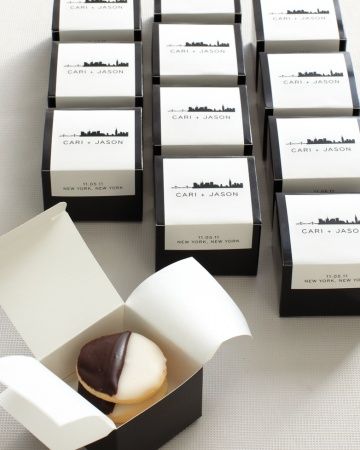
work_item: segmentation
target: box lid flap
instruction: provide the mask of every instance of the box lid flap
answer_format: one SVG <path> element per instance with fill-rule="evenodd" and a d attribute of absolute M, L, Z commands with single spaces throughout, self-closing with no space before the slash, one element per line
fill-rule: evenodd
<path fill-rule="evenodd" d="M 0 381 L 10 388 L 0 395 L 0 403 L 15 419 L 21 423 L 35 436 L 49 448 L 53 450 L 74 450 L 105 437 L 116 428 L 113 422 L 96 408 L 79 395 L 70 387 L 46 368 L 39 362 L 33 358 L 21 356 L 0 357 Z"/>
<path fill-rule="evenodd" d="M 225 341 L 238 336 L 250 334 L 246 320 L 237 306 L 226 292 L 214 278 L 193 258 L 187 258 L 171 265 L 151 276 L 135 289 L 128 299 L 126 304 L 128 308 L 156 329 L 159 334 L 163 336 L 185 352 L 200 367 L 210 360 L 221 345 Z"/>
<path fill-rule="evenodd" d="M 62 202 L 0 238 L 0 304 L 36 358 L 41 360 L 58 349 L 99 320 L 120 307 L 123 302 L 88 248 L 65 210 L 66 204 Z"/>

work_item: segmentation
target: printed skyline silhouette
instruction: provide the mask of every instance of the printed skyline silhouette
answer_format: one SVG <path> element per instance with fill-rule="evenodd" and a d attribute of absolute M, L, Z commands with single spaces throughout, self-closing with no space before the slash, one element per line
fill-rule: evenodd
<path fill-rule="evenodd" d="M 185 109 L 176 110 L 174 109 L 169 110 L 169 112 L 235 112 L 235 108 L 225 107 L 223 104 L 222 107 L 218 109 L 216 108 L 210 108 L 207 106 L 194 106 L 196 107 L 189 106 L 187 110 Z"/>
<path fill-rule="evenodd" d="M 295 10 L 287 10 L 286 12 L 272 13 L 270 14 L 273 15 L 326 15 L 330 14 L 330 11 L 328 10 L 320 10 L 318 7 L 317 10 L 313 11 L 307 11 L 303 9 Z"/>
<path fill-rule="evenodd" d="M 342 136 L 340 140 L 330 140 L 326 138 L 307 139 L 306 142 L 290 142 L 286 145 L 313 145 L 332 144 L 354 144 L 356 143 L 355 139 L 350 139 L 348 138 L 346 139 Z"/>
<path fill-rule="evenodd" d="M 304 222 L 300 222 L 296 225 L 360 225 L 360 221 L 357 216 L 358 215 L 355 215 L 354 220 L 350 221 L 351 220 L 343 220 L 339 218 L 331 218 L 327 217 L 326 219 L 319 218 L 317 222 L 307 222 L 309 223 Z"/>
<path fill-rule="evenodd" d="M 125 137 L 129 136 L 129 133 L 127 132 L 118 131 L 117 127 L 113 133 L 105 133 L 98 130 L 96 131 L 90 131 L 90 130 L 85 132 L 81 130 L 80 134 L 75 134 L 69 135 L 63 134 L 59 137 Z"/>
<path fill-rule="evenodd" d="M 117 59 L 116 62 L 114 64 L 106 63 L 105 63 L 101 61 L 97 61 L 85 62 L 81 65 L 82 64 L 74 65 L 67 65 L 64 67 L 82 67 L 86 68 L 99 67 L 129 67 L 129 63 L 127 62 L 119 62 Z"/>
<path fill-rule="evenodd" d="M 71 0 L 66 3 L 71 4 L 119 4 L 126 3 L 129 1 L 127 0 L 86 0 L 80 1 L 82 0 L 76 1 L 71 1 Z"/>
<path fill-rule="evenodd" d="M 230 45 L 229 43 L 217 41 L 215 44 L 210 43 L 206 43 L 202 41 L 196 42 L 192 41 L 194 42 L 185 42 L 185 44 L 170 44 L 167 46 L 172 47 L 230 47 Z"/>
<path fill-rule="evenodd" d="M 227 185 L 219 184 L 214 183 L 213 181 L 205 182 L 203 181 L 199 183 L 194 182 L 192 186 L 173 186 L 172 189 L 225 189 L 238 189 L 243 188 L 243 183 L 233 182 L 230 178 L 229 181 Z"/>
<path fill-rule="evenodd" d="M 335 72 L 331 70 L 330 71 L 329 73 L 320 73 L 316 71 L 307 72 L 300 72 L 299 71 L 297 75 L 282 75 L 279 77 L 284 78 L 301 78 L 308 77 L 306 78 L 313 77 L 328 77 L 326 78 L 333 77 L 343 77 L 345 73 L 341 72 Z"/>

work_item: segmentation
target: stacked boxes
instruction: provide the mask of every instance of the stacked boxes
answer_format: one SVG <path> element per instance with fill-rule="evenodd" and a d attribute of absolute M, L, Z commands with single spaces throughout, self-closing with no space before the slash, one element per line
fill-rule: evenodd
<path fill-rule="evenodd" d="M 338 0 L 291 0 L 274 2 L 258 0 L 254 3 L 257 35 L 256 50 L 259 67 L 258 85 L 260 130 L 263 135 L 263 156 L 267 158 L 269 192 L 275 203 L 273 246 L 280 301 L 280 316 L 341 315 L 360 314 L 358 298 L 360 273 L 359 237 L 360 233 L 360 173 L 359 169 L 360 155 L 359 102 L 351 58 L 345 51 L 346 42 Z"/>
<path fill-rule="evenodd" d="M 246 78 L 240 21 L 240 4 L 232 0 L 214 4 L 195 1 L 176 2 L 163 0 L 155 2 L 155 23 L 153 29 L 153 146 L 155 159 L 156 241 L 156 269 L 188 256 L 196 257 L 212 274 L 225 275 L 253 275 L 257 273 L 261 226 L 261 222 L 255 164 L 252 155 L 253 146 L 246 87 Z"/>
<path fill-rule="evenodd" d="M 47 119 L 45 125 L 43 163 L 42 169 L 44 204 L 46 209 L 60 201 L 67 201 L 69 214 L 75 220 L 115 220 L 138 221 L 142 219 L 142 180 L 143 176 L 142 137 L 143 76 L 142 61 L 142 43 L 137 41 L 141 40 L 140 0 L 130 0 L 107 3 L 94 1 L 74 2 L 66 0 L 54 0 L 53 41 L 49 86 Z"/>

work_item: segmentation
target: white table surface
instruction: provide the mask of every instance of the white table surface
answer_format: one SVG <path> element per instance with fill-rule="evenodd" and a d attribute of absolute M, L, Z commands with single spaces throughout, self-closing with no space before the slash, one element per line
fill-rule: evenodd
<path fill-rule="evenodd" d="M 218 450 L 360 450 L 360 318 L 330 318 L 280 319 L 272 265 L 268 199 L 266 195 L 263 163 L 257 158 L 264 221 L 259 272 L 258 278 L 218 278 L 245 314 L 253 333 L 253 339 L 245 338 L 226 343 L 205 369 L 203 417 L 166 445 L 164 449 Z M 53 0 L 1 0 L 0 27 L 0 234 L 4 233 L 42 211 L 41 179 L 40 174 L 43 130 L 51 46 L 50 33 Z M 150 61 L 152 0 L 143 0 L 144 37 L 146 90 L 145 107 L 145 211 L 143 224 L 82 223 L 77 226 L 90 248 L 121 295 L 126 298 L 135 286 L 154 271 L 154 221 L 151 162 L 151 134 Z M 0 409 L 0 450 L 40 450 L 45 447 Z M 360 68 L 360 43 L 359 38 L 360 0 L 341 0 L 349 46 L 358 75 Z M 11 354 L 26 354 L 27 350 L 4 314 L 0 312 L 0 356 Z M 256 154 L 261 155 L 255 108 L 252 61 L 248 59 L 249 86 Z M 244 41 L 248 48 L 253 27 L 252 0 L 242 0 Z"/>

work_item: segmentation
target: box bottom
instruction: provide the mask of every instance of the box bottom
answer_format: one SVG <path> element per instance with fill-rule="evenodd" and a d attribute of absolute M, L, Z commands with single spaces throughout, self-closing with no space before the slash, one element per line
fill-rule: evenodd
<path fill-rule="evenodd" d="M 202 415 L 202 400 L 203 370 L 201 369 L 181 386 L 158 403 L 147 410 L 103 439 L 87 446 L 87 450 L 156 450 L 190 425 Z"/>
<path fill-rule="evenodd" d="M 73 221 L 131 221 L 142 221 L 143 213 L 143 206 L 142 197 L 138 198 L 133 196 L 127 196 L 123 197 L 64 197 L 53 197 L 44 199 L 44 210 L 49 208 L 60 202 L 67 202 L 67 211 Z"/>
<path fill-rule="evenodd" d="M 342 290 L 294 290 L 282 293 L 280 303 L 280 317 L 331 316 L 356 316 L 360 315 L 360 289 L 344 289 Z"/>
<path fill-rule="evenodd" d="M 213 275 L 222 276 L 257 276 L 259 253 L 253 249 L 237 250 L 218 250 L 196 251 L 182 251 L 158 250 L 157 248 L 156 257 L 156 271 L 160 270 L 165 267 L 175 262 L 186 258 L 193 257 L 209 272 Z"/>

